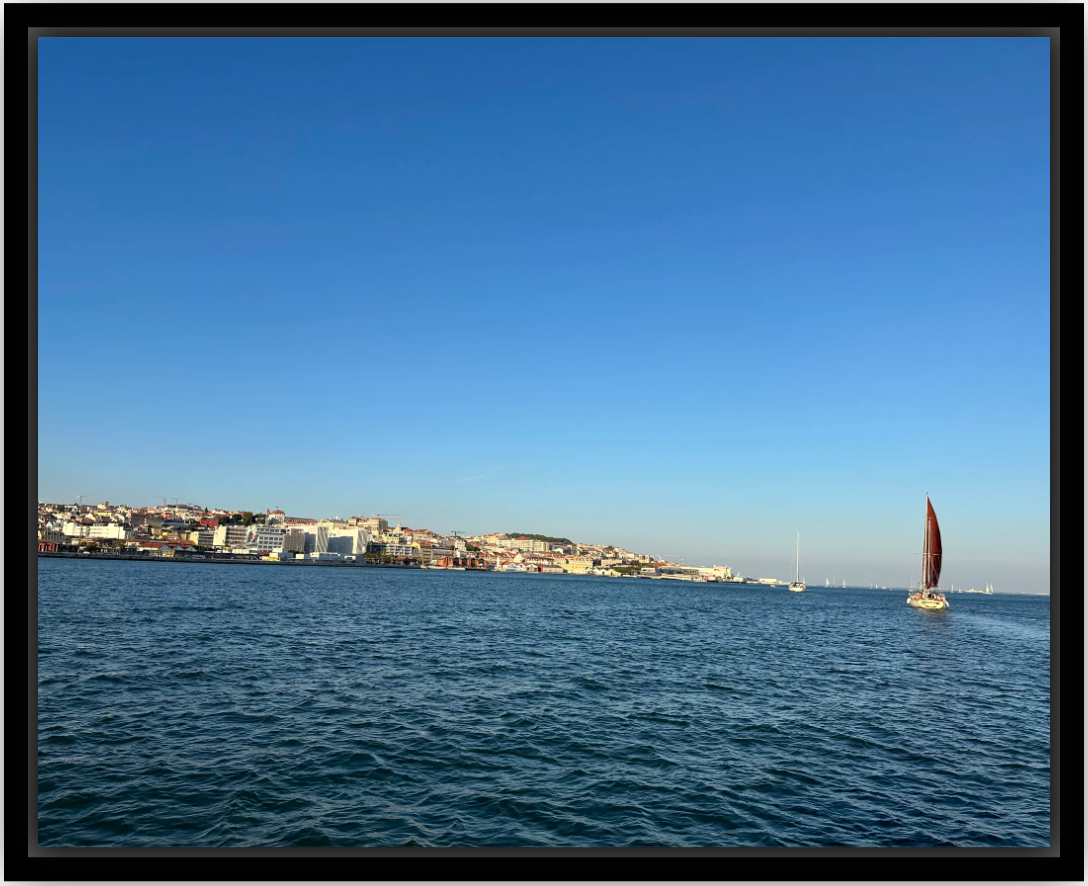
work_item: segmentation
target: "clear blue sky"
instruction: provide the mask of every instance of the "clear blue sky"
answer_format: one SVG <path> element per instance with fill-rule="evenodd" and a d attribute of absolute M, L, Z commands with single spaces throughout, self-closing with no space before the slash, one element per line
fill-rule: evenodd
<path fill-rule="evenodd" d="M 166 495 L 213 507 L 278 508 L 308 517 L 384 512 L 440 532 L 538 531 L 784 578 L 791 574 L 798 529 L 808 582 L 907 583 L 920 546 L 925 492 L 930 493 L 945 535 L 945 580 L 1006 591 L 1048 591 L 1050 562 L 1049 43 L 1044 39 L 649 39 L 43 39 L 39 41 L 38 497 L 73 502 L 77 494 L 142 506 Z"/>

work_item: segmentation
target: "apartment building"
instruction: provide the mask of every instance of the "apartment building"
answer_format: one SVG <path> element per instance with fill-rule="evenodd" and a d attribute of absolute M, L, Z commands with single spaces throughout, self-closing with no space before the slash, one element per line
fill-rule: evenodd
<path fill-rule="evenodd" d="M 195 544 L 204 547 L 214 547 L 215 543 L 215 534 L 214 530 L 208 529 L 203 529 L 190 532 L 189 539 Z"/>

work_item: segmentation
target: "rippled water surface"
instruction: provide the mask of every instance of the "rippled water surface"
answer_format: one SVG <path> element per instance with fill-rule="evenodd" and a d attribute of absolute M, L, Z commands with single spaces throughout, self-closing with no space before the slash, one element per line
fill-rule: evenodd
<path fill-rule="evenodd" d="M 948 613 L 909 609 L 903 592 L 813 588 L 805 594 L 743 586 L 578 577 L 40 559 L 38 563 L 38 826 L 41 845 L 369 845 L 743 846 L 766 845 L 1050 845 L 1050 614 L 1048 598 L 952 595 Z"/>

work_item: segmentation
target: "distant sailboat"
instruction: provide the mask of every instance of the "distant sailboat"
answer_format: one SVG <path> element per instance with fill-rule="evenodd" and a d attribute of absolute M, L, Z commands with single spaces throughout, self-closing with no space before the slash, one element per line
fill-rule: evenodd
<path fill-rule="evenodd" d="M 795 568 L 795 581 L 789 584 L 789 590 L 795 592 L 802 592 L 806 591 L 806 584 L 800 576 L 799 567 L 799 533 L 798 531 L 797 540 L 797 550 Z"/>
<path fill-rule="evenodd" d="M 921 578 L 917 592 L 908 595 L 907 602 L 911 607 L 932 610 L 938 610 L 950 608 L 945 595 L 934 590 L 938 585 L 942 562 L 942 547 L 940 533 L 934 509 L 927 495 L 927 499 L 923 546 Z"/>

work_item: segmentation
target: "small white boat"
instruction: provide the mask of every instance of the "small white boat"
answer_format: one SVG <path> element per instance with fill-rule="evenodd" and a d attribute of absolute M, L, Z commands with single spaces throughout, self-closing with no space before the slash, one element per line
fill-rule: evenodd
<path fill-rule="evenodd" d="M 915 608 L 930 610 L 942 610 L 950 607 L 944 594 L 933 590 L 938 584 L 942 561 L 942 548 L 939 528 L 935 514 L 927 494 L 927 507 L 924 530 L 921 579 L 917 590 L 908 594 L 907 604 Z"/>

